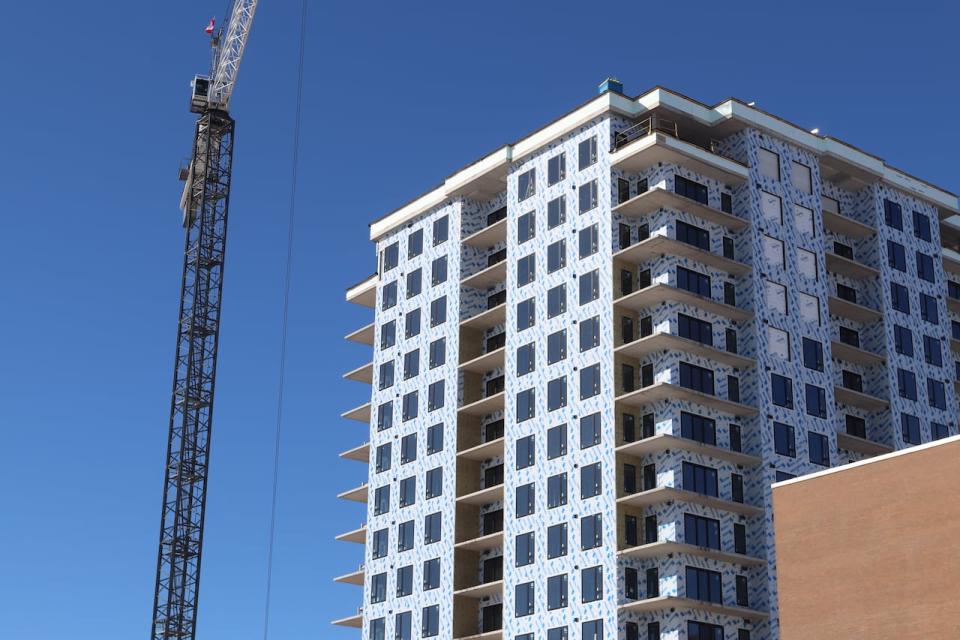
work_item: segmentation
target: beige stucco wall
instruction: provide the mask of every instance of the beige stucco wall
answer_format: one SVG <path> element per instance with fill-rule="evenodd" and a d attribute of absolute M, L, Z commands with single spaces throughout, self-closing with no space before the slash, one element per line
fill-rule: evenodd
<path fill-rule="evenodd" d="M 902 640 L 916 638 L 960 638 L 960 439 L 954 438 L 935 445 L 875 459 L 870 462 L 775 486 L 773 492 L 781 631 L 783 640 L 840 639 Z"/>

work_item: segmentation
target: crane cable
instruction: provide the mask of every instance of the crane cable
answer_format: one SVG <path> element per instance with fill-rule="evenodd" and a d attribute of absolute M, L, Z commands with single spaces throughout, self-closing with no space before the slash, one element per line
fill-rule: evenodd
<path fill-rule="evenodd" d="M 294 123 L 291 181 L 291 190 L 289 204 L 286 262 L 285 266 L 281 340 L 277 410 L 274 450 L 272 495 L 268 550 L 263 637 L 267 640 L 268 636 L 272 583 L 274 547 L 277 513 L 277 505 L 283 398 L 285 379 L 289 303 L 291 282 L 296 196 L 297 189 L 301 120 L 303 79 L 308 0 L 302 0 L 300 25 L 296 101 Z"/>

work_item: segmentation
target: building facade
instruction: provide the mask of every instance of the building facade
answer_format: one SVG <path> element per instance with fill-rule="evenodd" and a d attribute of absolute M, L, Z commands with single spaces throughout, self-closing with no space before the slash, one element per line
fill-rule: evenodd
<path fill-rule="evenodd" d="M 953 437 L 775 484 L 773 488 L 778 573 L 780 629 L 783 640 L 830 637 L 896 640 L 903 638 L 960 638 L 960 503 L 954 495 L 960 480 L 960 437 Z"/>
<path fill-rule="evenodd" d="M 778 638 L 779 632 L 771 484 L 781 480 L 957 433 L 954 349 L 960 349 L 960 288 L 949 284 L 960 263 L 941 248 L 941 220 L 957 213 L 957 198 L 837 140 L 815 135 L 733 99 L 710 107 L 661 88 L 629 99 L 614 82 L 594 99 L 520 141 L 504 147 L 448 178 L 443 185 L 370 225 L 378 257 L 378 273 L 348 290 L 347 300 L 374 308 L 374 321 L 346 338 L 373 347 L 372 360 L 345 377 L 372 384 L 371 401 L 343 415 L 369 426 L 369 442 L 342 455 L 369 463 L 369 482 L 340 496 L 366 504 L 366 525 L 339 538 L 364 544 L 364 569 L 337 579 L 364 585 L 362 610 L 336 623 L 362 628 L 363 638 L 658 639 Z"/>

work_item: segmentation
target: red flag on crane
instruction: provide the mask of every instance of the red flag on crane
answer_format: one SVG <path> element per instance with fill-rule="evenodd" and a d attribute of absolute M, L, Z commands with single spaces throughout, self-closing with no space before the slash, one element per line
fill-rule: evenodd
<path fill-rule="evenodd" d="M 215 19 L 213 18 L 212 17 L 209 23 L 205 28 L 204 30 L 206 34 L 210 35 L 213 33 L 215 26 Z"/>

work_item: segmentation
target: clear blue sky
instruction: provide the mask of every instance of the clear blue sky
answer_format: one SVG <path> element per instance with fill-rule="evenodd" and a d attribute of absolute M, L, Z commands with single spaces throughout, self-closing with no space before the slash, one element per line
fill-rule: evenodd
<path fill-rule="evenodd" d="M 590 97 L 604 75 L 618 75 L 631 95 L 660 83 L 709 103 L 732 95 L 857 145 L 951 190 L 960 188 L 956 26 L 960 13 L 951 2 L 874 3 L 804 2 L 788 14 L 779 2 L 658 4 L 539 2 L 377 2 L 313 1 L 309 27 L 302 157 L 271 637 L 295 640 L 358 637 L 328 624 L 360 604 L 360 588 L 330 582 L 362 561 L 360 546 L 333 542 L 333 536 L 364 520 L 360 505 L 339 503 L 333 496 L 365 479 L 366 467 L 335 455 L 365 440 L 362 427 L 339 419 L 340 412 L 363 401 L 370 389 L 340 376 L 370 358 L 366 348 L 343 342 L 342 336 L 370 321 L 370 311 L 343 303 L 344 288 L 374 271 L 366 223 L 425 190 L 459 167 L 547 122 Z M 0 25 L 0 243 L 0 636 L 37 640 L 146 638 L 151 609 L 181 257 L 176 165 L 190 150 L 193 117 L 187 111 L 189 79 L 206 68 L 208 52 L 202 28 L 213 13 L 220 19 L 225 1 L 81 2 L 5 2 Z M 199 630 L 202 640 L 261 638 L 299 1 L 262 0 L 233 104 L 238 130 Z"/>

